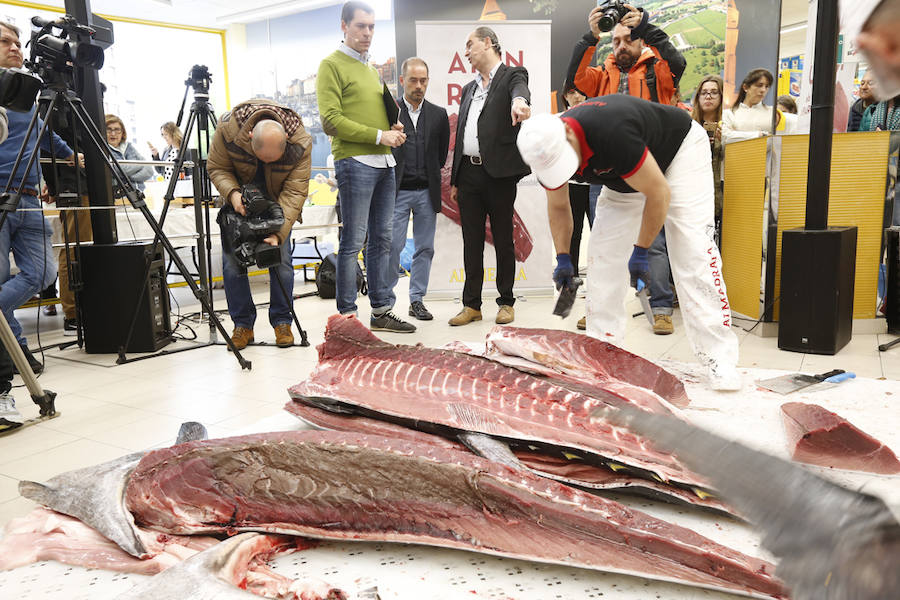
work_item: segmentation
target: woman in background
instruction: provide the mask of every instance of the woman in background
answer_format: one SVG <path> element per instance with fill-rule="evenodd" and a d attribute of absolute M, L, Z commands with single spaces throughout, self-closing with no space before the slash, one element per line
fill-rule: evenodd
<path fill-rule="evenodd" d="M 179 150 L 183 140 L 183 135 L 180 129 L 175 123 L 170 121 L 162 125 L 160 132 L 167 145 L 161 153 L 148 140 L 148 145 L 151 151 L 152 160 L 161 161 L 173 162 L 177 159 Z M 166 182 L 170 178 L 175 166 L 168 165 L 164 167 L 155 167 L 156 172 L 164 175 Z"/>
<path fill-rule="evenodd" d="M 774 80 L 772 73 L 766 69 L 761 68 L 750 71 L 743 81 L 737 98 L 731 108 L 723 112 L 722 125 L 722 138 L 725 144 L 770 135 L 772 131 L 773 115 L 773 107 L 765 105 L 763 101 Z"/>
<path fill-rule="evenodd" d="M 124 123 L 117 115 L 107 114 L 105 118 L 108 144 L 114 157 L 118 161 L 126 160 L 133 161 L 142 161 L 146 160 L 127 139 L 127 133 Z M 125 174 L 138 190 L 145 190 L 144 182 L 153 177 L 154 169 L 148 165 L 126 165 L 120 165 Z M 120 191 L 115 197 L 123 197 L 124 193 Z M 114 188 L 116 183 L 114 178 Z"/>
<path fill-rule="evenodd" d="M 724 155 L 722 135 L 723 97 L 724 84 L 722 78 L 717 75 L 708 75 L 701 80 L 693 99 L 692 118 L 703 126 L 709 136 L 715 191 L 715 208 L 716 242 L 720 243 L 724 189 L 722 168 Z"/>

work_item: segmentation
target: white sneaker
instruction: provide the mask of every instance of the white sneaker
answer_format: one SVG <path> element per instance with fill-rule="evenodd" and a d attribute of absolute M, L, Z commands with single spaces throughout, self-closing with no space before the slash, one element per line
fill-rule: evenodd
<path fill-rule="evenodd" d="M 24 419 L 15 406 L 15 402 L 13 396 L 7 393 L 0 394 L 0 431 L 2 431 L 19 427 L 24 423 Z"/>
<path fill-rule="evenodd" d="M 718 365 L 709 368 L 708 376 L 711 389 L 718 391 L 739 391 L 742 387 L 742 377 L 735 367 Z"/>

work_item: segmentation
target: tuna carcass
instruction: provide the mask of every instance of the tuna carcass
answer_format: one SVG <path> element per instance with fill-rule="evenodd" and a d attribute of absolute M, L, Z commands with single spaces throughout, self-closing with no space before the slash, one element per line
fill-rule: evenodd
<path fill-rule="evenodd" d="M 656 450 L 650 440 L 606 423 L 590 421 L 591 410 L 604 406 L 636 406 L 648 409 L 643 401 L 635 403 L 627 396 L 595 387 L 590 395 L 557 384 L 554 380 L 532 375 L 478 356 L 417 346 L 395 346 L 377 338 L 353 316 L 331 316 L 323 344 L 318 347 L 319 363 L 307 380 L 289 389 L 290 395 L 297 402 L 427 430 L 437 426 L 431 433 L 475 432 L 498 438 L 516 451 L 535 453 L 548 474 L 556 470 L 558 476 L 573 484 L 578 482 L 561 472 L 584 467 L 594 473 L 594 482 L 584 481 L 590 487 L 616 487 L 626 478 L 653 481 L 651 488 L 680 500 L 722 509 L 705 479 L 687 469 L 673 454 Z M 656 368 L 653 381 L 665 380 Z M 665 385 L 671 389 L 678 388 L 670 382 Z"/>
<path fill-rule="evenodd" d="M 771 576 L 773 566 L 720 545 L 689 530 L 549 480 L 479 458 L 473 454 L 431 444 L 382 437 L 325 432 L 304 431 L 261 434 L 184 444 L 146 454 L 130 477 L 124 498 L 138 525 L 173 534 L 251 531 L 277 532 L 326 539 L 388 541 L 433 545 L 529 560 L 624 573 L 761 597 L 785 597 L 781 583 Z"/>

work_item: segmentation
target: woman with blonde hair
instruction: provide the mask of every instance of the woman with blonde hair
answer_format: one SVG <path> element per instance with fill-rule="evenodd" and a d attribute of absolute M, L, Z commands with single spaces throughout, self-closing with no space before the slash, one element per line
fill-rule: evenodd
<path fill-rule="evenodd" d="M 152 159 L 156 161 L 164 161 L 173 162 L 177 159 L 179 150 L 183 140 L 183 135 L 179 127 L 174 122 L 168 121 L 161 126 L 160 133 L 167 145 L 160 154 L 150 141 L 147 142 L 151 152 Z M 164 174 L 165 180 L 168 181 L 174 169 L 172 165 L 155 167 L 157 173 Z"/>
<path fill-rule="evenodd" d="M 127 139 L 127 132 L 123 120 L 114 114 L 106 114 L 105 119 L 108 145 L 114 158 L 119 161 L 125 160 L 132 161 L 142 161 L 146 160 Z M 140 190 L 144 189 L 144 182 L 153 177 L 153 168 L 148 165 L 128 165 L 122 164 L 122 169 L 131 182 Z M 124 195 L 120 193 L 117 197 Z"/>

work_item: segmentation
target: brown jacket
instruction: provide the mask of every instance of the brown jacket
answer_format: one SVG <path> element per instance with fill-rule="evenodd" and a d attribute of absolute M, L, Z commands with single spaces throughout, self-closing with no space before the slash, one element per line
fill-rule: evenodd
<path fill-rule="evenodd" d="M 252 151 L 250 133 L 260 119 L 274 119 L 284 126 L 288 136 L 286 152 L 277 162 L 264 164 L 265 178 L 268 192 L 274 195 L 284 211 L 285 223 L 277 235 L 280 244 L 289 238 L 291 228 L 295 221 L 302 222 L 301 215 L 302 207 L 307 197 L 311 166 L 311 136 L 305 131 L 300 118 L 294 111 L 271 100 L 261 98 L 247 101 L 238 105 L 230 112 L 221 117 L 210 148 L 208 160 L 208 174 L 223 200 L 227 202 L 232 191 L 239 190 L 241 185 L 251 182 L 255 176 L 259 162 Z"/>

